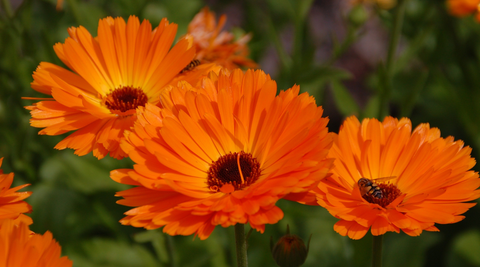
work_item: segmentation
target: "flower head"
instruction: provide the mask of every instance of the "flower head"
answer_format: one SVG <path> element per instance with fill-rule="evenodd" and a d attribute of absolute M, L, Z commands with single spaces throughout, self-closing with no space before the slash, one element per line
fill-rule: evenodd
<path fill-rule="evenodd" d="M 447 6 L 450 13 L 454 16 L 461 17 L 469 15 L 474 14 L 477 21 L 480 21 L 480 0 L 447 0 Z"/>
<path fill-rule="evenodd" d="M 72 131 L 76 131 L 56 145 L 56 149 L 73 148 L 76 155 L 84 155 L 92 151 L 95 156 L 100 159 L 107 155 L 120 159 L 127 155 L 120 148 L 119 143 L 126 129 L 130 129 L 136 118 L 137 109 L 149 103 L 157 104 L 162 87 L 167 85 L 193 60 L 194 50 L 191 37 L 183 38 L 171 49 L 175 37 L 177 25 L 171 24 L 164 18 L 154 30 L 146 19 L 141 24 L 136 16 L 131 16 L 127 23 L 121 18 L 108 17 L 99 21 L 98 36 L 93 38 L 83 26 L 69 29 L 70 37 L 63 43 L 57 43 L 54 47 L 56 54 L 71 71 L 50 63 L 42 62 L 33 75 L 32 88 L 44 94 L 51 95 L 53 99 L 39 102 L 27 107 L 31 112 L 31 126 L 43 128 L 39 134 L 57 135 Z"/>
<path fill-rule="evenodd" d="M 365 119 L 361 124 L 356 117 L 350 117 L 344 123 L 329 153 L 329 157 L 336 158 L 332 176 L 321 181 L 315 191 L 318 204 L 326 208 L 334 216 L 340 220 L 334 225 L 334 230 L 344 236 L 348 236 L 353 239 L 361 239 L 370 228 L 373 235 L 381 235 L 388 231 L 398 232 L 402 229 L 407 235 L 418 236 L 423 231 L 438 231 L 434 224 L 448 224 L 458 222 L 465 217 L 460 215 L 476 204 L 474 203 L 464 203 L 480 197 L 478 173 L 470 170 L 475 164 L 475 160 L 470 156 L 471 148 L 465 147 L 463 142 L 459 140 L 455 141 L 453 137 L 441 138 L 439 129 L 421 123 L 413 132 L 410 120 L 405 118 L 398 120 L 388 116 L 382 123 L 375 119 Z M 304 201 L 308 204 L 317 204 L 312 202 Z"/>
<path fill-rule="evenodd" d="M 57 242 L 52 238 L 52 234 L 47 231 L 44 235 L 36 234 L 30 231 L 27 223 L 9 219 L 0 220 L 0 266 L 19 267 L 71 267 L 73 262 L 66 257 L 61 257 L 61 248 Z"/>
<path fill-rule="evenodd" d="M 27 197 L 31 195 L 31 192 L 16 192 L 19 190 L 29 185 L 27 184 L 23 185 L 12 188 L 10 188 L 13 182 L 14 174 L 12 173 L 7 174 L 3 174 L 3 171 L 0 169 L 0 220 L 5 219 L 18 219 L 26 222 L 31 225 L 31 219 L 27 216 L 23 215 L 23 213 L 30 213 L 32 209 L 30 205 L 24 201 Z M 4 158 L 0 158 L 0 168 L 1 166 Z"/>
<path fill-rule="evenodd" d="M 299 85 L 277 94 L 276 83 L 262 71 L 248 71 L 244 73 L 237 69 L 231 74 L 224 70 L 219 76 L 212 73 L 195 88 L 183 81 L 162 91 L 161 108 L 147 104 L 131 131 L 121 145 L 135 163 L 134 169 L 119 169 L 111 172 L 111 178 L 117 182 L 134 185 L 135 188 L 116 193 L 123 198 L 118 203 L 133 207 L 121 221 L 122 224 L 153 229 L 165 226 L 163 231 L 171 235 L 196 235 L 205 240 L 217 225 L 226 227 L 240 223 L 249 223 L 251 227 L 263 232 L 265 224 L 274 224 L 283 217 L 283 213 L 275 204 L 281 198 L 291 193 L 301 194 L 315 187 L 327 174 L 333 161 L 326 158 L 332 139 L 326 127 L 328 119 L 322 117 L 323 109 L 317 106 L 313 98 L 305 93 L 299 95 Z"/>
<path fill-rule="evenodd" d="M 193 41 L 197 52 L 196 59 L 200 60 L 203 63 L 209 63 L 213 62 L 222 66 L 230 70 L 240 67 L 256 68 L 257 64 L 253 61 L 247 58 L 249 53 L 247 45 L 251 37 L 250 35 L 245 35 L 234 42 L 234 36 L 231 32 L 221 31 L 226 21 L 226 15 L 221 16 L 217 24 L 214 13 L 209 11 L 208 7 L 204 7 L 193 19 L 188 26 L 188 33 L 193 37 Z"/>

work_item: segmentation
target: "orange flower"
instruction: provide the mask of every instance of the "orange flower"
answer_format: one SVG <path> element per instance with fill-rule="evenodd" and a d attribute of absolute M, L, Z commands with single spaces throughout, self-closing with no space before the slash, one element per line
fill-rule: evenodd
<path fill-rule="evenodd" d="M 321 181 L 315 190 L 318 204 L 328 209 L 331 214 L 340 220 L 334 225 L 334 230 L 340 234 L 355 239 L 361 239 L 370 228 L 373 235 L 381 235 L 388 231 L 398 232 L 401 228 L 407 235 L 418 236 L 423 231 L 438 231 L 434 223 L 447 224 L 458 222 L 465 217 L 460 215 L 476 204 L 474 203 L 463 203 L 480 197 L 478 173 L 470 170 L 475 164 L 475 160 L 470 156 L 471 148 L 465 146 L 461 140 L 454 141 L 454 137 L 441 138 L 439 129 L 431 127 L 427 124 L 421 124 L 413 132 L 410 120 L 406 118 L 398 120 L 388 116 L 382 123 L 375 119 L 365 119 L 361 124 L 356 117 L 350 117 L 344 123 L 329 153 L 329 157 L 336 158 L 332 176 Z M 362 178 L 370 179 L 357 182 Z"/>
<path fill-rule="evenodd" d="M 352 0 L 352 4 L 356 5 L 359 4 L 375 4 L 379 7 L 383 9 L 389 9 L 394 7 L 397 3 L 397 1 L 395 0 Z"/>
<path fill-rule="evenodd" d="M 193 19 L 188 26 L 188 33 L 193 36 L 194 44 L 196 48 L 196 59 L 200 60 L 203 63 L 208 63 L 213 62 L 222 66 L 230 70 L 240 67 L 256 68 L 257 64 L 253 61 L 247 58 L 249 52 L 247 44 L 251 38 L 251 35 L 246 35 L 235 41 L 232 33 L 224 31 L 220 32 L 226 21 L 226 15 L 221 16 L 217 25 L 215 18 L 215 14 L 209 11 L 208 7 L 204 7 Z"/>
<path fill-rule="evenodd" d="M 480 21 L 480 0 L 447 0 L 447 6 L 450 13 L 451 14 L 455 16 L 461 17 L 466 16 L 471 14 L 475 14 L 475 18 L 479 21 Z"/>
<path fill-rule="evenodd" d="M 57 0 L 56 9 L 58 11 L 62 10 L 63 2 L 63 0 Z"/>
<path fill-rule="evenodd" d="M 126 133 L 126 138 L 121 145 L 135 163 L 134 169 L 119 169 L 111 172 L 111 178 L 119 183 L 135 185 L 135 188 L 116 193 L 123 198 L 118 203 L 136 208 L 127 212 L 121 224 L 153 229 L 165 226 L 163 231 L 171 235 L 189 235 L 194 233 L 205 240 L 217 224 L 226 227 L 239 223 L 243 224 L 250 223 L 251 227 L 263 233 L 265 224 L 274 224 L 283 217 L 283 213 L 275 204 L 281 198 L 290 193 L 303 193 L 316 186 L 327 174 L 333 161 L 325 158 L 333 140 L 326 127 L 328 119 L 322 117 L 323 109 L 315 104 L 314 98 L 305 93 L 299 95 L 299 85 L 277 94 L 276 83 L 262 71 L 248 70 L 245 74 L 237 68 L 231 75 L 225 70 L 218 76 L 212 73 L 196 89 L 184 81 L 167 89 L 161 95 L 162 108 L 147 104 L 131 131 Z"/>
<path fill-rule="evenodd" d="M 53 64 L 45 62 L 40 63 L 33 75 L 32 88 L 42 93 L 51 95 L 54 99 L 39 102 L 27 107 L 32 113 L 31 126 L 44 128 L 39 134 L 58 135 L 71 131 L 75 131 L 55 146 L 56 149 L 73 148 L 76 155 L 85 155 L 92 151 L 95 156 L 100 159 L 107 155 L 120 159 L 127 155 L 119 148 L 119 143 L 123 136 L 123 132 L 131 127 L 136 118 L 136 109 L 148 103 L 157 104 L 161 89 L 168 84 L 192 61 L 194 54 L 191 37 L 183 38 L 170 50 L 176 34 L 177 24 L 171 24 L 164 18 L 152 32 L 151 24 L 145 20 L 140 24 L 137 17 L 131 16 L 126 24 L 122 18 L 114 19 L 110 17 L 100 20 L 97 37 L 93 37 L 83 26 L 68 29 L 70 36 L 64 44 L 58 43 L 53 47 L 57 55 L 73 72 Z"/>
<path fill-rule="evenodd" d="M 66 257 L 61 257 L 61 248 L 57 242 L 52 238 L 52 234 L 47 231 L 44 235 L 36 234 L 30 231 L 27 224 L 23 222 L 19 222 L 9 219 L 0 220 L 0 266 L 17 267 L 71 267 L 73 262 Z"/>
<path fill-rule="evenodd" d="M 10 188 L 13 182 L 14 174 L 12 173 L 7 174 L 3 174 L 3 172 L 0 168 L 0 220 L 5 219 L 17 219 L 21 220 L 31 225 L 31 219 L 22 213 L 31 213 L 31 206 L 23 200 L 32 194 L 30 192 L 16 192 L 19 190 L 29 185 L 27 184 L 23 185 L 12 188 Z M 0 158 L 0 167 L 2 164 L 4 158 Z"/>

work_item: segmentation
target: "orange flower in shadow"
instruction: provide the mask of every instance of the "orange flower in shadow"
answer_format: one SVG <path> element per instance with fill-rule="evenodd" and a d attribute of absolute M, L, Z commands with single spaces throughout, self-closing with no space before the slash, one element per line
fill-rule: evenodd
<path fill-rule="evenodd" d="M 68 29 L 70 36 L 64 44 L 58 43 L 54 46 L 56 54 L 71 71 L 50 63 L 42 62 L 33 75 L 32 88 L 54 98 L 39 102 L 25 108 L 31 110 L 31 126 L 43 128 L 38 134 L 57 135 L 72 131 L 75 131 L 55 146 L 56 149 L 73 148 L 76 155 L 85 155 L 92 151 L 99 160 L 109 153 L 111 157 L 120 159 L 126 156 L 119 145 L 125 130 L 131 127 L 136 118 L 137 108 L 149 103 L 157 104 L 161 89 L 172 81 L 193 59 L 195 53 L 191 37 L 183 38 L 171 49 L 177 29 L 177 24 L 171 24 L 164 18 L 154 30 L 146 19 L 140 24 L 138 17 L 131 16 L 127 23 L 121 18 L 108 17 L 99 21 L 98 36 L 93 38 L 83 26 Z"/>
<path fill-rule="evenodd" d="M 30 213 L 32 209 L 30 205 L 23 200 L 31 195 L 31 192 L 16 192 L 19 190 L 29 185 L 27 184 L 23 185 L 12 188 L 10 188 L 13 182 L 14 174 L 12 173 L 7 174 L 3 174 L 3 171 L 0 169 L 0 220 L 5 219 L 17 219 L 25 222 L 28 224 L 32 223 L 31 218 L 22 213 Z M 1 166 L 4 158 L 0 158 L 0 168 Z"/>
<path fill-rule="evenodd" d="M 63 6 L 63 1 L 65 0 L 57 0 L 56 6 L 56 10 L 59 11 L 61 11 Z"/>
<path fill-rule="evenodd" d="M 459 140 L 455 141 L 453 137 L 441 138 L 439 129 L 431 127 L 427 124 L 421 124 L 413 132 L 410 120 L 405 118 L 398 120 L 388 116 L 382 123 L 375 119 L 365 119 L 361 124 L 356 117 L 350 117 L 344 122 L 328 156 L 336 159 L 332 171 L 334 175 L 321 181 L 315 191 L 317 201 L 303 201 L 307 204 L 315 204 L 323 206 L 334 216 L 340 220 L 334 225 L 334 230 L 340 234 L 355 239 L 361 239 L 370 228 L 373 235 L 381 235 L 388 231 L 398 232 L 402 229 L 407 235 L 418 236 L 423 231 L 438 231 L 434 224 L 448 224 L 457 222 L 463 219 L 463 214 L 476 203 L 463 203 L 480 197 L 478 173 L 470 170 L 475 164 L 475 160 L 470 156 L 471 148 L 465 147 L 463 142 Z M 358 182 L 362 178 L 369 179 Z"/>
<path fill-rule="evenodd" d="M 196 59 L 200 60 L 202 63 L 215 63 L 224 67 L 230 70 L 241 67 L 256 68 L 257 64 L 252 60 L 247 58 L 249 52 L 247 44 L 252 37 L 248 34 L 235 41 L 234 40 L 234 36 L 231 32 L 221 31 L 226 21 L 226 15 L 221 16 L 217 24 L 214 13 L 209 11 L 208 7 L 204 7 L 193 19 L 188 26 L 188 33 L 193 37 L 193 41 L 197 52 Z"/>
<path fill-rule="evenodd" d="M 480 21 L 480 0 L 447 0 L 447 5 L 449 13 L 454 16 L 461 17 L 469 15 L 474 14 L 477 21 Z"/>
<path fill-rule="evenodd" d="M 333 140 L 326 127 L 328 119 L 322 117 L 323 109 L 315 104 L 314 98 L 305 93 L 299 95 L 299 85 L 277 94 L 276 83 L 262 71 L 248 71 L 244 73 L 238 69 L 230 74 L 225 70 L 218 76 L 212 73 L 195 88 L 184 81 L 163 91 L 161 98 L 162 108 L 147 104 L 131 131 L 121 145 L 135 163 L 134 169 L 119 169 L 111 172 L 111 178 L 120 183 L 134 185 L 135 188 L 119 192 L 117 196 L 124 197 L 117 203 L 136 208 L 127 212 L 121 224 L 153 229 L 165 226 L 163 231 L 171 235 L 198 235 L 200 239 L 206 239 L 217 225 L 227 227 L 238 223 L 247 224 L 262 233 L 266 224 L 274 224 L 283 217 L 283 212 L 274 204 L 288 193 L 303 193 L 313 188 L 327 175 L 333 160 L 325 158 Z"/>
<path fill-rule="evenodd" d="M 51 233 L 47 231 L 44 235 L 36 234 L 30 231 L 28 227 L 28 224 L 9 219 L 0 220 L 0 266 L 17 267 L 71 267 L 73 263 L 65 256 L 61 258 L 61 247 L 52 237 Z"/>

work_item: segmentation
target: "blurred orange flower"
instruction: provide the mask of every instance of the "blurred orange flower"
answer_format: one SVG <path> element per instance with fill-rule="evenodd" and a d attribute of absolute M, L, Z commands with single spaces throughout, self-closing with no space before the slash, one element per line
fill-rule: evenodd
<path fill-rule="evenodd" d="M 352 0 L 352 4 L 356 5 L 359 4 L 375 4 L 379 7 L 383 9 L 389 9 L 394 7 L 395 5 L 396 7 L 397 1 L 395 0 Z"/>
<path fill-rule="evenodd" d="M 63 4 L 63 0 L 57 0 L 56 9 L 58 11 L 62 10 Z"/>
<path fill-rule="evenodd" d="M 27 184 L 23 185 L 12 188 L 10 188 L 13 182 L 14 174 L 12 173 L 7 174 L 3 174 L 3 171 L 0 169 L 0 220 L 5 219 L 18 219 L 27 223 L 27 224 L 31 224 L 31 218 L 22 213 L 30 213 L 32 209 L 30 205 L 23 200 L 31 195 L 31 192 L 16 192 L 19 190 L 29 185 Z M 0 168 L 1 166 L 4 158 L 0 158 Z"/>
<path fill-rule="evenodd" d="M 23 222 L 19 222 L 9 219 L 0 220 L 0 266 L 17 267 L 70 267 L 74 263 L 65 256 L 61 258 L 61 247 L 52 237 L 51 233 L 47 231 L 44 235 L 36 234 L 30 231 L 27 224 Z"/>
<path fill-rule="evenodd" d="M 193 37 L 193 41 L 196 48 L 197 53 L 195 58 L 201 61 L 202 64 L 213 62 L 226 68 L 232 70 L 239 67 L 256 68 L 257 64 L 252 60 L 247 58 L 249 52 L 247 44 L 252 37 L 248 34 L 235 41 L 234 40 L 234 36 L 231 32 L 221 31 L 226 21 L 226 15 L 222 15 L 217 23 L 215 17 L 215 13 L 209 11 L 208 7 L 204 7 L 193 19 L 188 26 L 188 33 Z"/>
<path fill-rule="evenodd" d="M 453 137 L 441 138 L 439 129 L 431 127 L 427 124 L 420 124 L 413 132 L 410 120 L 405 118 L 398 120 L 388 116 L 382 123 L 375 119 L 365 119 L 361 124 L 356 117 L 350 117 L 344 122 L 328 156 L 336 159 L 332 176 L 321 181 L 315 191 L 318 202 L 305 204 L 318 204 L 326 208 L 334 217 L 341 219 L 334 225 L 334 230 L 340 234 L 355 239 L 361 239 L 370 228 L 373 235 L 381 235 L 388 231 L 398 232 L 401 228 L 407 235 L 418 236 L 423 231 L 438 231 L 434 223 L 445 224 L 455 223 L 463 219 L 462 214 L 475 205 L 475 203 L 463 203 L 480 198 L 480 180 L 478 174 L 470 169 L 475 165 L 475 160 L 470 155 L 472 149 L 459 140 L 455 141 Z M 368 178 L 373 184 L 365 184 L 357 182 L 362 178 Z M 374 179 L 385 177 L 385 182 L 375 181 Z"/>
<path fill-rule="evenodd" d="M 124 197 L 117 203 L 136 208 L 127 212 L 122 224 L 153 229 L 165 226 L 163 231 L 171 235 L 198 235 L 200 239 L 206 239 L 217 225 L 227 227 L 238 223 L 247 224 L 262 233 L 266 224 L 273 224 L 282 219 L 283 213 L 275 204 L 281 198 L 290 193 L 303 193 L 315 187 L 328 173 L 333 160 L 325 158 L 333 139 L 326 126 L 329 119 L 322 117 L 323 109 L 317 106 L 313 97 L 305 93 L 299 95 L 299 85 L 277 94 L 276 83 L 262 71 L 249 70 L 245 73 L 238 69 L 229 74 L 226 69 L 218 76 L 212 73 L 200 83 L 200 87 L 193 87 L 184 81 L 163 91 L 161 98 L 162 108 L 147 104 L 131 131 L 127 131 L 126 138 L 121 145 L 135 163 L 134 169 L 119 169 L 111 172 L 111 178 L 120 183 L 134 185 L 135 188 L 119 192 L 117 196 Z"/>
<path fill-rule="evenodd" d="M 480 21 L 480 0 L 447 0 L 447 6 L 450 13 L 451 14 L 455 16 L 461 17 L 469 15 L 474 14 L 477 21 Z"/>
<path fill-rule="evenodd" d="M 195 53 L 191 37 L 183 38 L 171 49 L 177 29 L 177 24 L 171 24 L 164 18 L 154 30 L 146 19 L 140 24 L 138 17 L 131 16 L 127 23 L 121 18 L 108 17 L 99 21 L 98 36 L 93 38 L 83 26 L 69 28 L 70 37 L 63 44 L 57 43 L 54 47 L 56 54 L 72 71 L 50 63 L 42 62 L 33 75 L 34 80 L 31 84 L 32 88 L 42 93 L 50 95 L 54 98 L 39 102 L 27 107 L 31 112 L 32 118 L 30 122 L 33 127 L 45 128 L 38 134 L 57 135 L 71 131 L 75 131 L 55 146 L 56 149 L 73 148 L 76 155 L 85 155 L 92 151 L 99 160 L 109 153 L 111 157 L 121 159 L 127 155 L 118 147 L 125 130 L 131 127 L 136 118 L 136 109 L 148 103 L 157 104 L 161 89 L 172 81 L 193 59 Z"/>

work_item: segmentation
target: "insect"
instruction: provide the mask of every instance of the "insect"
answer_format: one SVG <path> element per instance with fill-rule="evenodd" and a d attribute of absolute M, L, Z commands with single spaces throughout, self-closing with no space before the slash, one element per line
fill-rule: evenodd
<path fill-rule="evenodd" d="M 391 176 L 389 177 L 384 177 L 376 179 L 373 179 L 361 178 L 358 180 L 358 184 L 362 197 L 366 195 L 371 195 L 376 198 L 378 199 L 382 199 L 383 197 L 383 192 L 376 182 L 385 181 L 395 178 L 397 176 Z"/>
<path fill-rule="evenodd" d="M 196 59 L 195 59 L 191 61 L 184 69 L 180 71 L 180 73 L 184 73 L 184 72 L 192 70 L 201 63 L 200 60 Z"/>

